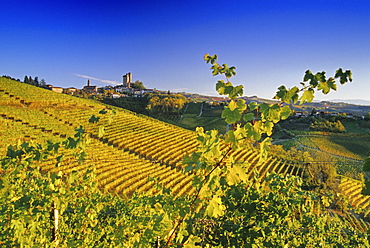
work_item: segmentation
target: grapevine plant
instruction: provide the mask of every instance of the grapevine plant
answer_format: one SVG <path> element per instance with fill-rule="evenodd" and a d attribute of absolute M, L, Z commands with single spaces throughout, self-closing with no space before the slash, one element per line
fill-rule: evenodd
<path fill-rule="evenodd" d="M 274 104 L 247 103 L 240 98 L 243 94 L 243 86 L 234 86 L 230 80 L 236 74 L 235 67 L 217 63 L 217 55 L 212 56 L 205 54 L 204 60 L 211 65 L 212 75 L 224 75 L 226 80 L 218 80 L 216 90 L 230 99 L 221 116 L 234 127 L 222 136 L 214 130 L 205 132 L 202 128 L 197 128 L 198 150 L 184 158 L 184 172 L 193 175 L 193 186 L 197 189 L 193 195 L 173 196 L 170 189 L 165 188 L 153 178 L 158 194 L 135 194 L 130 198 L 124 198 L 100 189 L 95 179 L 94 167 L 82 174 L 76 171 L 70 174 L 43 172 L 38 164 L 55 159 L 56 166 L 61 161 L 63 153 L 70 150 L 82 163 L 86 152 L 94 152 L 88 150 L 87 138 L 83 128 L 76 129 L 77 134 L 61 143 L 49 142 L 45 145 L 24 143 L 17 146 L 10 146 L 7 156 L 1 159 L 0 182 L 0 245 L 4 247 L 189 247 L 364 247 L 368 246 L 366 234 L 326 213 L 321 211 L 321 205 L 330 205 L 330 197 L 302 190 L 302 178 L 272 174 L 263 179 L 255 172 L 253 179 L 249 178 L 249 163 L 236 160 L 232 153 L 240 149 L 248 149 L 250 142 L 257 144 L 260 150 L 260 162 L 266 158 L 274 125 L 289 116 L 291 111 L 287 103 L 308 102 L 313 100 L 315 91 L 322 91 L 325 95 L 336 88 L 335 78 L 339 78 L 341 85 L 351 80 L 351 71 L 337 70 L 334 77 L 326 79 L 325 72 L 314 74 L 307 70 L 300 88 L 296 87 L 288 89 L 284 86 L 279 87 L 275 97 L 279 101 Z M 89 121 L 95 127 L 99 120 L 99 116 L 92 116 Z M 105 128 L 99 128 L 99 137 L 104 136 Z"/>

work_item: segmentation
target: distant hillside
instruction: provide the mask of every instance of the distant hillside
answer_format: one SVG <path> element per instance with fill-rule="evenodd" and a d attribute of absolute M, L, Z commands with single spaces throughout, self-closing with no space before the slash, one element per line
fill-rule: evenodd
<path fill-rule="evenodd" d="M 340 99 L 332 99 L 334 100 L 330 100 L 330 102 L 339 102 L 351 104 L 358 105 L 370 106 L 370 101 L 366 100 L 358 99 L 344 99 L 346 100 Z"/>
<path fill-rule="evenodd" d="M 358 116 L 363 116 L 370 112 L 370 101 L 362 100 L 334 100 L 330 101 L 322 101 L 318 102 L 306 103 L 302 105 L 295 104 L 291 106 L 293 110 L 300 111 L 311 111 L 314 107 L 318 111 L 323 111 L 327 112 L 352 114 Z M 206 96 L 197 94 L 180 93 L 191 99 L 197 101 L 226 101 L 226 99 L 219 97 Z M 278 102 L 270 99 L 266 99 L 255 96 L 247 97 L 249 96 L 245 96 L 241 99 L 243 99 L 248 103 L 254 101 L 258 103 L 264 102 L 269 103 L 275 103 Z"/>

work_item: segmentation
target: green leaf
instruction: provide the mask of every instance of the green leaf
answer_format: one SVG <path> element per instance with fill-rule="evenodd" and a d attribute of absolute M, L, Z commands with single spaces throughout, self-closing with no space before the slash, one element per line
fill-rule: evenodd
<path fill-rule="evenodd" d="M 234 123 L 240 120 L 242 116 L 243 111 L 246 110 L 246 105 L 244 100 L 240 99 L 239 98 L 236 102 L 233 100 L 226 106 L 222 113 L 222 118 L 225 118 L 225 121 L 230 124 Z"/>
<path fill-rule="evenodd" d="M 207 216 L 211 217 L 215 217 L 216 218 L 224 215 L 225 207 L 222 203 L 221 197 L 214 195 L 210 202 L 209 203 L 206 209 L 206 212 Z"/>
<path fill-rule="evenodd" d="M 233 185 L 240 183 L 241 181 L 246 182 L 248 181 L 248 177 L 246 173 L 245 169 L 238 165 L 234 165 L 230 167 L 228 167 L 228 173 L 226 177 L 227 181 L 227 182 L 230 186 Z"/>
<path fill-rule="evenodd" d="M 190 235 L 188 239 L 183 247 L 186 248 L 198 248 L 203 246 L 200 245 L 196 245 L 197 243 L 201 244 L 202 239 L 200 237 L 196 236 Z"/>
<path fill-rule="evenodd" d="M 335 82 L 335 81 L 332 77 L 327 80 L 329 81 L 324 82 L 320 82 L 318 85 L 318 90 L 321 90 L 323 94 L 327 94 L 329 93 L 331 89 L 336 90 L 337 88 Z"/>
<path fill-rule="evenodd" d="M 99 111 L 99 114 L 106 114 L 108 112 L 104 109 L 103 109 Z"/>
<path fill-rule="evenodd" d="M 244 121 L 248 122 L 254 119 L 254 113 L 248 113 L 244 115 L 243 118 Z"/>
<path fill-rule="evenodd" d="M 325 77 L 326 72 L 324 71 L 320 72 L 318 72 L 315 76 L 315 80 L 318 82 L 326 82 L 326 75 Z"/>
<path fill-rule="evenodd" d="M 308 69 L 305 73 L 305 75 L 303 81 L 305 82 L 309 82 L 309 83 L 313 88 L 317 87 L 318 83 L 318 82 L 314 74 L 309 70 Z"/>
<path fill-rule="evenodd" d="M 260 144 L 260 158 L 261 156 L 260 162 L 264 161 L 266 158 L 268 154 L 269 148 L 269 147 L 271 144 L 272 139 L 269 137 L 267 138 L 265 138 Z"/>
<path fill-rule="evenodd" d="M 342 68 L 339 68 L 336 72 L 335 74 L 335 78 L 340 78 L 340 82 L 342 85 L 349 81 L 350 82 L 352 82 L 352 71 L 350 70 L 345 70 L 347 71 L 343 72 Z"/>
<path fill-rule="evenodd" d="M 259 106 L 259 104 L 255 102 L 250 102 L 248 105 L 249 109 L 252 111 L 258 108 Z"/>
<path fill-rule="evenodd" d="M 217 62 L 218 58 L 216 54 L 215 54 L 212 56 L 207 53 L 207 54 L 204 55 L 204 59 L 206 62 L 207 63 L 215 64 L 213 63 Z"/>
<path fill-rule="evenodd" d="M 314 98 L 314 90 L 312 88 L 308 88 L 306 91 L 305 89 L 300 99 L 300 104 L 302 104 L 306 102 L 312 102 Z"/>
<path fill-rule="evenodd" d="M 292 112 L 290 107 L 286 105 L 287 106 L 283 106 L 280 110 L 280 116 L 281 120 L 284 120 L 288 118 L 291 114 L 291 112 Z"/>
<path fill-rule="evenodd" d="M 362 193 L 364 195 L 370 195 L 370 180 L 368 180 L 363 183 L 365 183 L 365 187 L 363 188 Z"/>
<path fill-rule="evenodd" d="M 100 117 L 96 117 L 95 115 L 92 115 L 89 119 L 88 121 L 91 123 L 97 123 L 99 121 Z"/>
<path fill-rule="evenodd" d="M 260 128 L 262 121 L 256 121 L 253 125 L 249 122 L 245 124 L 244 128 L 247 136 L 248 138 L 253 139 L 256 141 L 260 140 L 261 138 L 261 128 Z"/>
<path fill-rule="evenodd" d="M 280 108 L 278 104 L 270 104 L 264 103 L 260 105 L 261 116 L 263 121 L 271 121 L 275 123 L 279 121 L 280 119 Z"/>
<path fill-rule="evenodd" d="M 243 87 L 242 85 L 238 85 L 240 86 L 233 87 L 230 93 L 229 94 L 229 98 L 234 99 L 240 96 L 240 97 L 243 96 Z"/>
<path fill-rule="evenodd" d="M 225 84 L 224 80 L 219 80 L 216 84 L 216 91 L 218 91 L 218 93 L 221 88 L 225 87 Z"/>
<path fill-rule="evenodd" d="M 228 95 L 233 91 L 234 87 L 233 87 L 231 82 L 229 82 L 225 83 L 223 80 L 219 80 L 217 84 L 216 83 L 216 88 L 217 92 L 221 95 Z"/>
<path fill-rule="evenodd" d="M 213 76 L 218 75 L 220 70 L 220 66 L 217 64 L 215 64 L 209 68 L 213 70 L 212 73 Z"/>
<path fill-rule="evenodd" d="M 294 87 L 291 89 L 287 90 L 285 86 L 281 86 L 277 89 L 279 90 L 274 97 L 274 99 L 277 99 L 286 103 L 290 104 L 291 102 L 296 103 L 298 99 L 298 94 L 299 90 L 298 87 Z"/>
<path fill-rule="evenodd" d="M 271 136 L 272 134 L 273 129 L 274 125 L 273 122 L 270 121 L 266 121 L 264 125 L 265 127 L 265 131 L 268 136 Z"/>

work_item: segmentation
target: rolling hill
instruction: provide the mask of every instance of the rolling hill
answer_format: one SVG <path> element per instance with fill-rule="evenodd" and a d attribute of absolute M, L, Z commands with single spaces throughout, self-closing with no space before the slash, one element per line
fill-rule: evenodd
<path fill-rule="evenodd" d="M 95 168 L 100 185 L 108 190 L 129 195 L 136 191 L 141 192 L 151 190 L 154 183 L 148 180 L 148 177 L 160 177 L 160 182 L 167 186 L 172 186 L 173 193 L 178 194 L 188 193 L 194 190 L 191 183 L 192 177 L 182 174 L 182 157 L 193 152 L 197 148 L 196 134 L 191 131 L 122 109 L 116 108 L 93 101 L 62 94 L 3 78 L 0 78 L 0 89 L 1 143 L 0 150 L 1 154 L 5 153 L 8 145 L 23 142 L 43 143 L 48 140 L 59 142 L 63 141 L 66 137 L 73 136 L 76 128 L 83 127 L 90 138 L 90 143 L 87 148 L 87 159 L 82 165 L 70 154 L 57 168 L 55 159 L 41 163 L 43 169 L 53 171 L 61 170 L 65 172 L 78 171 L 90 168 Z M 275 171 L 281 173 L 302 173 L 301 169 L 291 161 L 286 161 L 272 157 L 262 164 L 258 164 L 258 150 L 252 148 L 248 150 L 237 151 L 238 160 L 250 163 L 250 177 L 253 177 L 253 169 L 259 171 L 262 178 L 268 171 Z M 98 123 L 88 123 L 91 116 L 100 118 Z M 99 132 L 100 127 L 104 127 L 104 135 L 100 137 Z M 101 110 L 106 113 L 101 115 Z"/>
<path fill-rule="evenodd" d="M 190 194 L 195 191 L 192 185 L 192 176 L 183 174 L 182 158 L 196 150 L 197 144 L 196 133 L 146 116 L 136 114 L 130 111 L 113 107 L 91 100 L 79 98 L 50 91 L 4 78 L 0 78 L 0 156 L 5 155 L 8 145 L 24 142 L 33 143 L 45 143 L 48 139 L 58 143 L 75 134 L 75 130 L 81 126 L 89 137 L 89 141 L 86 145 L 87 156 L 83 163 L 79 163 L 73 154 L 68 154 L 58 166 L 56 158 L 40 162 L 41 168 L 46 171 L 62 171 L 66 173 L 91 169 L 95 170 L 100 187 L 112 192 L 129 196 L 136 192 L 155 192 L 154 182 L 149 178 L 159 178 L 159 183 L 171 188 L 174 195 Z M 250 149 L 234 151 L 237 161 L 249 164 L 248 176 L 252 180 L 254 176 L 254 172 L 258 172 L 260 178 L 265 177 L 268 172 L 273 172 L 303 176 L 304 170 L 300 164 L 271 155 L 263 164 L 258 164 L 259 151 L 251 146 Z M 361 182 L 341 176 L 339 187 L 343 193 L 348 196 L 353 205 L 365 209 L 366 216 L 370 210 L 370 197 L 361 195 Z M 364 223 L 363 228 L 367 228 L 368 224 Z"/>

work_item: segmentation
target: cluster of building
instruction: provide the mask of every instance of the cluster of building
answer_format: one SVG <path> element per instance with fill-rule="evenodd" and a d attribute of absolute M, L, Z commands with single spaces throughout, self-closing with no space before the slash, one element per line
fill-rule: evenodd
<path fill-rule="evenodd" d="M 132 73 L 129 72 L 124 75 L 123 76 L 123 80 L 122 85 L 112 86 L 107 86 L 100 88 L 97 87 L 99 86 L 94 86 L 90 84 L 90 80 L 87 81 L 87 85 L 82 88 L 82 91 L 87 93 L 94 94 L 98 94 L 104 92 L 104 90 L 113 90 L 113 92 L 112 97 L 116 98 L 124 95 L 128 95 L 139 96 L 148 93 L 154 93 L 158 91 L 154 88 L 155 89 L 137 89 L 131 86 L 133 85 L 132 78 Z M 60 93 L 67 92 L 71 94 L 73 94 L 76 92 L 80 91 L 79 89 L 72 87 L 66 88 L 51 86 L 53 85 L 47 84 L 49 85 L 45 85 L 46 88 L 53 91 Z"/>

